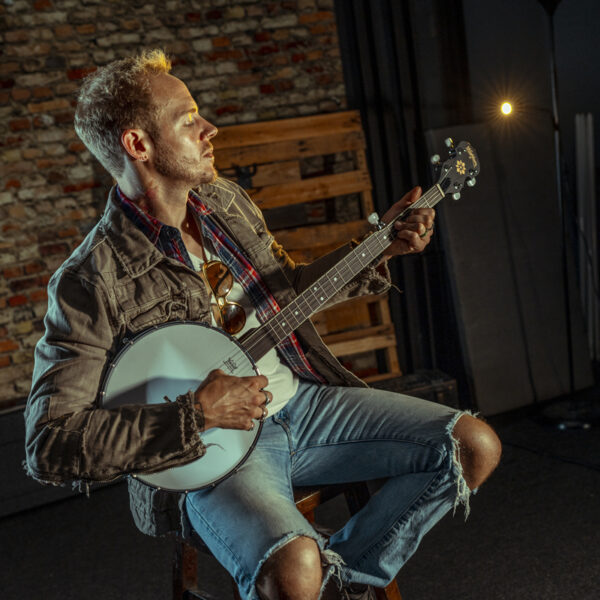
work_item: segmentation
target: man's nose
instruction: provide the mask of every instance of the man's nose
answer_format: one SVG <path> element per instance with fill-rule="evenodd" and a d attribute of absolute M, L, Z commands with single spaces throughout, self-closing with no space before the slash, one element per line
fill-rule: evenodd
<path fill-rule="evenodd" d="M 201 140 L 208 140 L 214 137 L 218 132 L 218 128 L 209 122 L 203 119 L 202 122 Z"/>

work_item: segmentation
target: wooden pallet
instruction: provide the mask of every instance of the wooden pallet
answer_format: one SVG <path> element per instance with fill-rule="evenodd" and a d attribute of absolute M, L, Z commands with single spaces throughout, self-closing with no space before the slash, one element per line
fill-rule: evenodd
<path fill-rule="evenodd" d="M 365 219 L 373 210 L 372 187 L 366 161 L 364 137 L 358 111 L 336 113 L 223 127 L 214 141 L 216 166 L 222 175 L 241 184 L 265 214 L 267 222 L 277 239 L 297 262 L 308 262 L 354 238 L 360 237 L 370 229 Z M 352 300 L 316 314 L 312 319 L 330 349 L 353 371 L 368 382 L 401 374 L 398 362 L 394 329 L 390 316 L 387 295 Z M 376 360 L 376 351 L 385 357 L 385 366 Z"/>

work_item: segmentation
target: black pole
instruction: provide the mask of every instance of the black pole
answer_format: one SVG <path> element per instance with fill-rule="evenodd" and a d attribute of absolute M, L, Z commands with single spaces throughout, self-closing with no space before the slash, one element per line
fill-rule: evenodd
<path fill-rule="evenodd" d="M 556 54 L 554 28 L 554 10 L 547 10 L 550 41 L 550 67 L 552 102 L 552 116 L 554 139 L 558 207 L 561 221 L 561 252 L 562 270 L 566 323 L 568 370 L 568 378 L 569 384 L 568 393 L 572 394 L 575 389 L 571 313 L 571 305 L 569 289 L 569 281 L 567 248 L 568 228 L 563 193 L 562 170 L 562 153 L 559 122 Z"/>

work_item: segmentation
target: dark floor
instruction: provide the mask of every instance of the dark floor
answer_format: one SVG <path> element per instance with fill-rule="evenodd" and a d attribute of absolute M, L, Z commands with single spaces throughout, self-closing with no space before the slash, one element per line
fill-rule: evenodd
<path fill-rule="evenodd" d="M 596 600 L 600 595 L 600 429 L 559 431 L 543 427 L 527 416 L 496 425 L 505 447 L 500 468 L 472 500 L 472 515 L 465 524 L 461 514 L 445 517 L 428 535 L 415 556 L 405 566 L 397 578 L 404 600 L 572 600 Z M 39 598 L 47 600 L 94 599 L 170 599 L 171 539 L 151 539 L 137 532 L 129 516 L 126 489 L 122 484 L 93 492 L 90 498 L 76 497 L 0 520 L 0 599 Z M 231 599 L 228 580 L 213 559 L 206 557 L 200 567 L 205 589 L 218 599 Z M 346 512 L 342 501 L 334 500 L 320 510 L 319 521 L 330 526 L 338 525 Z"/>

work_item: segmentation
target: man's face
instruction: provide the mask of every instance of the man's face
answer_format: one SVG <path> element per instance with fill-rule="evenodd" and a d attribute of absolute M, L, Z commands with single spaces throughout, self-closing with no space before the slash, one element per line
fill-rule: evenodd
<path fill-rule="evenodd" d="M 154 151 L 152 155 L 153 166 L 161 176 L 179 182 L 184 182 L 191 187 L 204 183 L 213 182 L 217 175 L 214 166 L 214 159 L 210 140 L 217 132 L 217 128 L 202 118 L 198 113 L 198 108 L 185 84 L 180 80 L 168 74 L 162 74 L 153 78 L 151 85 L 155 104 L 158 108 L 153 135 Z"/>

